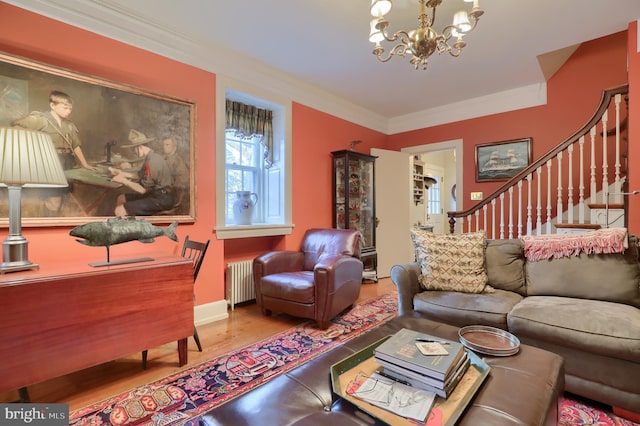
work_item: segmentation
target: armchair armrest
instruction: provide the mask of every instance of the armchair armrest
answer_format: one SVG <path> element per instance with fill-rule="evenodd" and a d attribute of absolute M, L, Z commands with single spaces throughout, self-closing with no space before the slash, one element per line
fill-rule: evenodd
<path fill-rule="evenodd" d="M 362 282 L 363 264 L 360 260 L 354 257 L 345 255 L 324 255 L 319 258 L 314 268 L 314 277 L 316 285 L 318 289 L 326 288 L 331 285 L 336 287 L 325 290 L 329 294 L 334 292 L 340 286 L 357 281 L 359 286 Z"/>
<path fill-rule="evenodd" d="M 414 295 L 422 291 L 418 279 L 421 273 L 420 265 L 414 262 L 414 263 L 395 265 L 391 268 L 391 276 L 392 282 L 396 285 L 398 292 L 398 316 L 413 316 L 414 312 L 413 299 Z"/>
<path fill-rule="evenodd" d="M 301 271 L 304 263 L 304 253 L 295 251 L 274 251 L 262 255 L 255 258 L 253 263 L 254 275 L 256 277 L 260 277 L 277 273 Z"/>

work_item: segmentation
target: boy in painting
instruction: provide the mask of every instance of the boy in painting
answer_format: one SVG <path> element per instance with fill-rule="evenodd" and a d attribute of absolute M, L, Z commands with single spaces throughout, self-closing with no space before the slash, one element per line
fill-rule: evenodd
<path fill-rule="evenodd" d="M 78 129 L 70 119 L 73 106 L 73 100 L 69 95 L 63 92 L 54 90 L 49 94 L 49 104 L 50 110 L 46 112 L 35 111 L 24 117 L 12 122 L 12 126 L 21 127 L 48 133 L 51 137 L 62 166 L 66 170 L 75 167 L 77 162 L 82 167 L 93 171 L 97 169 L 89 164 L 85 158 L 81 146 Z M 45 216 L 59 216 L 62 207 L 63 195 L 70 190 L 62 187 L 61 189 L 49 189 L 44 196 Z"/>

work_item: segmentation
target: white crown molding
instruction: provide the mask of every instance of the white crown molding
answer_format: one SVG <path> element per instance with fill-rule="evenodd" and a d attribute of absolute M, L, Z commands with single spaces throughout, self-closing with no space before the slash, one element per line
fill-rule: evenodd
<path fill-rule="evenodd" d="M 450 104 L 397 117 L 390 119 L 389 128 L 389 134 L 392 134 L 435 126 L 448 123 L 526 108 L 547 104 L 547 98 L 546 83 L 539 83 L 505 91 Z"/>
<path fill-rule="evenodd" d="M 169 58 L 217 74 L 221 74 L 256 85 L 267 87 L 272 91 L 284 94 L 295 101 L 326 113 L 380 132 L 385 133 L 388 119 L 317 87 L 275 69 L 263 63 L 238 54 L 219 45 L 215 45 L 207 41 L 192 38 L 161 25 L 140 17 L 134 12 L 108 0 L 6 0 L 11 4 L 83 29 Z"/>
<path fill-rule="evenodd" d="M 5 2 L 86 30 L 166 57 L 213 73 L 228 76 L 254 85 L 268 87 L 271 91 L 285 95 L 293 101 L 356 124 L 386 134 L 393 134 L 486 115 L 539 105 L 546 102 L 546 85 L 536 85 L 504 92 L 393 118 L 385 117 L 258 61 L 238 54 L 222 46 L 188 36 L 140 16 L 133 11 L 109 0 L 5 0 Z"/>

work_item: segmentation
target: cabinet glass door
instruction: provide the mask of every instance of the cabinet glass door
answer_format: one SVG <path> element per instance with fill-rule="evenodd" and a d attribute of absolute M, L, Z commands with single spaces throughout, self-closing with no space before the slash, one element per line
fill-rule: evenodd
<path fill-rule="evenodd" d="M 363 249 L 375 247 L 375 234 L 374 163 L 375 157 L 350 151 L 338 151 L 333 153 L 334 159 L 334 227 L 340 229 L 355 229 L 361 232 L 363 239 Z"/>

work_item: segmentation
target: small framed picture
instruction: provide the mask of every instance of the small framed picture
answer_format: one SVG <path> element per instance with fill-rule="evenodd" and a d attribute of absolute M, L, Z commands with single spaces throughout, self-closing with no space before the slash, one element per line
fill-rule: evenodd
<path fill-rule="evenodd" d="M 476 168 L 476 182 L 508 180 L 527 167 L 531 162 L 531 146 L 532 138 L 523 138 L 520 139 L 498 142 L 477 145 L 475 158 Z"/>

